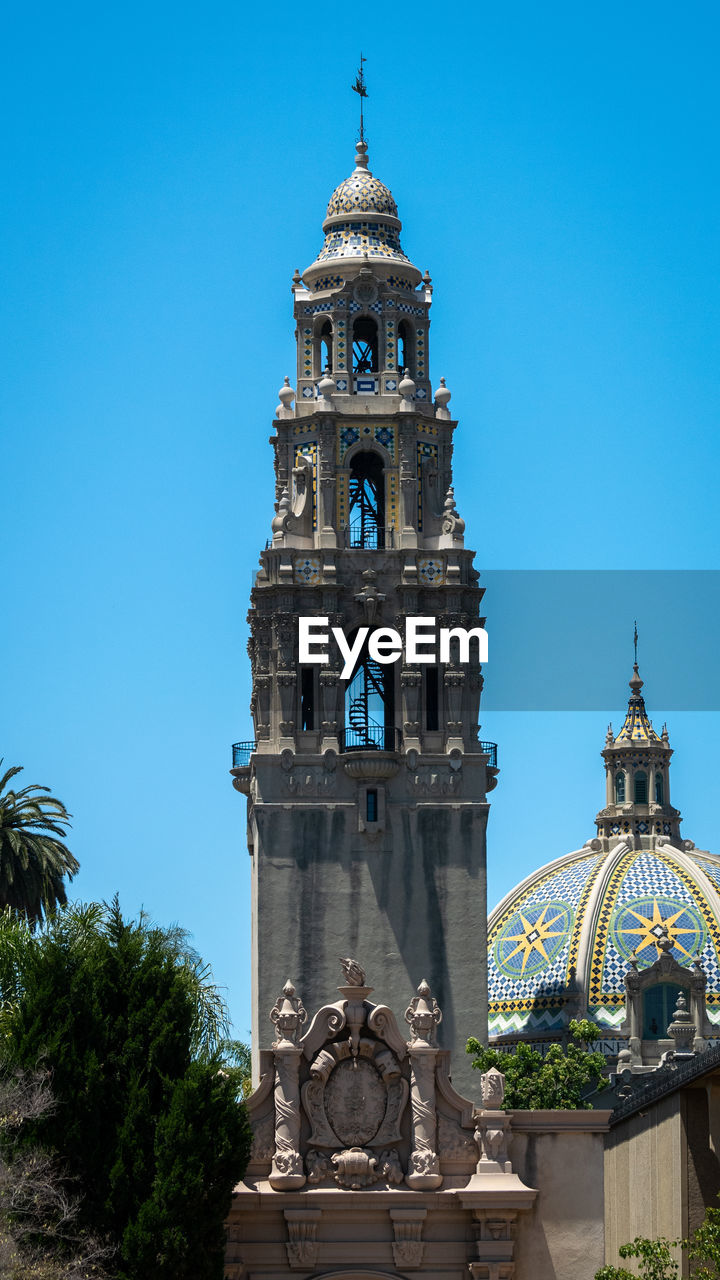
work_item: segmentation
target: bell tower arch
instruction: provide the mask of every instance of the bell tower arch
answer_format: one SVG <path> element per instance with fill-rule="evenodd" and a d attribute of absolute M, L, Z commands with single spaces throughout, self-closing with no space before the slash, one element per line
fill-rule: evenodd
<path fill-rule="evenodd" d="M 265 1013 L 290 972 L 309 1006 L 319 1006 L 333 987 L 339 954 L 376 957 L 396 1013 L 401 1015 L 406 992 L 426 977 L 445 1011 L 440 1037 L 453 1054 L 455 1083 L 467 1092 L 474 1085 L 464 1050 L 468 1034 L 484 1035 L 487 1021 L 485 831 L 497 771 L 494 747 L 477 737 L 482 675 L 474 645 L 468 662 L 428 651 L 383 664 L 370 654 L 369 641 L 376 630 L 394 628 L 406 641 L 409 618 L 431 618 L 441 627 L 479 627 L 483 593 L 452 488 L 453 421 L 444 379 L 433 392 L 428 371 L 432 283 L 407 257 L 400 244 L 401 224 L 392 194 L 369 170 L 367 145 L 358 143 L 353 173 L 332 193 L 323 225 L 324 243 L 312 265 L 292 278 L 297 347 L 296 389 L 284 380 L 273 433 L 276 508 L 250 599 L 253 740 L 237 752 L 234 786 L 248 796 L 248 833 L 253 885 L 253 1053 L 269 1046 Z M 323 619 L 351 642 L 362 627 L 368 634 L 347 681 L 338 649 L 330 644 L 327 663 L 300 663 L 299 618 Z"/>

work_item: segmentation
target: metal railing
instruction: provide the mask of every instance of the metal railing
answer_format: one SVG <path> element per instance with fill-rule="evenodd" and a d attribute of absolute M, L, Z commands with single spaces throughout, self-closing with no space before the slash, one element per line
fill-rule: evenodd
<path fill-rule="evenodd" d="M 250 758 L 256 747 L 256 741 L 245 741 L 236 743 L 232 745 L 232 750 L 233 768 L 244 768 L 249 766 L 250 762 Z"/>
<path fill-rule="evenodd" d="M 357 521 L 350 524 L 345 530 L 346 546 L 353 549 L 359 548 L 366 549 L 385 549 L 386 543 L 386 532 L 391 533 L 391 531 L 386 531 L 385 528 L 366 524 L 364 528 L 361 521 Z"/>
<path fill-rule="evenodd" d="M 347 726 L 340 732 L 340 749 L 343 753 L 352 751 L 371 750 L 399 751 L 401 746 L 402 738 L 401 730 L 393 726 L 384 726 L 368 724 L 361 726 Z"/>
<path fill-rule="evenodd" d="M 490 757 L 489 762 L 489 766 L 493 768 L 497 768 L 497 743 L 479 740 L 479 746 L 482 752 Z"/>

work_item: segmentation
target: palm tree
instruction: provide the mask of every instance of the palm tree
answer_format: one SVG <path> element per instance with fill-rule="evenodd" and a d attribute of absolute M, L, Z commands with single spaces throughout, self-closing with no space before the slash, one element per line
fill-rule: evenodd
<path fill-rule="evenodd" d="M 63 842 L 70 816 L 62 802 L 51 795 L 47 787 L 31 785 L 16 791 L 7 786 L 23 767 L 16 766 L 7 770 L 0 780 L 0 910 L 7 907 L 33 922 L 41 921 L 46 912 L 66 903 L 64 876 L 71 880 L 79 869 L 79 863 Z"/>

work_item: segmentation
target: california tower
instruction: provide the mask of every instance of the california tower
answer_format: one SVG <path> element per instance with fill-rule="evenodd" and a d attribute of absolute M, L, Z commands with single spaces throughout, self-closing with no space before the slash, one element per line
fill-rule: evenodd
<path fill-rule="evenodd" d="M 487 794 L 496 783 L 495 747 L 477 738 L 482 680 L 478 649 L 452 640 L 442 662 L 437 643 L 406 645 L 395 661 L 382 661 L 380 629 L 394 628 L 406 642 L 418 617 L 449 630 L 478 628 L 483 593 L 455 501 L 452 471 L 454 422 L 444 378 L 432 388 L 430 377 L 431 281 L 404 254 L 394 196 L 369 168 L 366 143 L 358 143 L 353 173 L 332 193 L 323 225 L 324 243 L 314 262 L 292 278 L 297 364 L 295 389 L 287 377 L 280 391 L 273 438 L 276 498 L 252 593 L 250 613 L 254 742 L 237 745 L 234 762 L 235 787 L 248 796 L 248 834 L 253 886 L 253 1042 L 255 1055 L 273 1038 L 267 1012 L 289 976 L 309 1009 L 324 1003 L 337 983 L 338 956 L 357 957 L 399 1016 L 420 980 L 426 977 L 444 1012 L 439 1039 L 452 1051 L 456 1085 L 471 1087 L 463 1042 L 486 1029 L 486 856 Z M 338 627 L 356 654 L 346 680 L 340 650 L 331 644 L 325 661 L 300 662 L 300 619 L 317 619 L 318 632 Z"/>

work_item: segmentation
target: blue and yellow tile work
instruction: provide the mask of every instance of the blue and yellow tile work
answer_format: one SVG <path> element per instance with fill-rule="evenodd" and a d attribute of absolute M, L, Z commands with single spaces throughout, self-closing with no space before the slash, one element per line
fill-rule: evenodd
<path fill-rule="evenodd" d="M 547 1031 L 562 1024 L 563 995 L 568 977 L 570 948 L 580 905 L 585 898 L 584 889 L 598 871 L 603 855 L 595 854 L 557 863 L 536 878 L 507 905 L 491 928 L 488 941 L 489 1034 L 497 1035 L 526 1030 Z"/>
<path fill-rule="evenodd" d="M 660 848 L 591 852 L 582 850 L 552 864 L 521 885 L 491 918 L 488 944 L 490 1036 L 542 1033 L 563 1027 L 564 992 L 575 980 L 587 1003 L 587 1014 L 607 1034 L 614 1034 L 625 1019 L 625 976 L 633 955 L 641 971 L 653 964 L 660 954 L 657 942 L 667 929 L 675 959 L 686 968 L 698 959 L 707 977 L 707 1015 L 720 1028 L 720 881 L 720 860 L 704 854 L 701 858 L 665 845 Z"/>
<path fill-rule="evenodd" d="M 392 462 L 396 460 L 396 428 L 393 424 L 381 423 L 374 423 L 360 426 L 352 425 L 337 425 L 337 463 L 342 465 L 348 448 L 361 441 L 367 448 L 371 448 L 375 441 L 386 449 Z"/>
<path fill-rule="evenodd" d="M 389 226 L 373 221 L 362 220 L 331 228 L 326 235 L 325 243 L 317 258 L 317 262 L 356 257 L 377 257 L 410 263 L 401 248 L 398 233 Z"/>
<path fill-rule="evenodd" d="M 392 194 L 386 186 L 367 171 L 357 169 L 335 189 L 328 204 L 326 217 L 330 218 L 345 213 L 351 213 L 356 211 L 382 213 L 386 214 L 394 218 L 398 218 L 398 210 Z"/>

